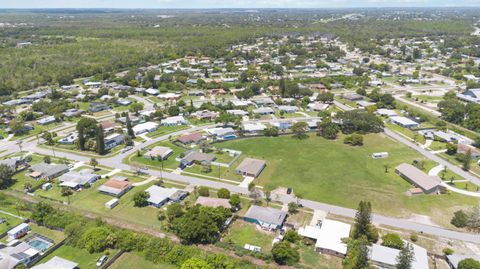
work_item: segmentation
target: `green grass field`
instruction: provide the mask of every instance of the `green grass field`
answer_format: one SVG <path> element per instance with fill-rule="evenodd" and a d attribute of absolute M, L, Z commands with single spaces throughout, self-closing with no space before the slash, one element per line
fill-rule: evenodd
<path fill-rule="evenodd" d="M 278 187 L 292 187 L 295 194 L 299 194 L 305 198 L 337 205 L 355 208 L 360 200 L 368 200 L 372 202 L 374 211 L 396 216 L 408 216 L 412 213 L 423 214 L 433 217 L 438 223 L 449 225 L 445 215 L 449 216 L 454 211 L 460 208 L 478 203 L 478 200 L 454 194 L 436 196 L 430 195 L 423 195 L 412 197 L 408 196 L 404 193 L 412 186 L 394 173 L 394 168 L 401 163 L 410 163 L 414 160 L 425 160 L 418 153 L 386 137 L 382 134 L 372 134 L 364 137 L 364 146 L 358 147 L 353 147 L 343 144 L 343 136 L 335 141 L 331 141 L 312 135 L 306 140 L 298 140 L 288 136 L 272 138 L 256 138 L 237 140 L 216 144 L 216 146 L 234 149 L 242 151 L 244 155 L 267 160 L 267 166 L 260 176 L 255 182 L 267 189 L 274 189 Z M 389 152 L 390 156 L 384 159 L 371 159 L 371 153 L 384 151 Z M 389 166 L 388 173 L 385 173 L 385 165 Z"/>
<path fill-rule="evenodd" d="M 55 256 L 56 256 L 78 263 L 79 265 L 78 267 L 82 269 L 93 269 L 98 268 L 96 265 L 97 260 L 104 254 L 102 253 L 95 253 L 91 254 L 83 249 L 76 248 L 66 245 L 64 245 L 59 248 L 46 257 L 41 260 L 40 263 L 43 263 L 48 261 Z"/>
<path fill-rule="evenodd" d="M 243 248 L 245 244 L 248 244 L 258 246 L 262 248 L 262 252 L 267 253 L 271 250 L 272 246 L 272 242 L 275 237 L 273 233 L 258 230 L 254 224 L 250 223 L 241 220 L 237 220 L 229 227 L 227 235 L 223 239 L 224 242 L 231 242 L 238 246 Z"/>
<path fill-rule="evenodd" d="M 151 269 L 174 269 L 178 267 L 176 267 L 172 265 L 164 264 L 155 264 L 149 261 L 145 260 L 145 258 L 135 253 L 125 253 L 115 261 L 109 268 L 110 269 L 130 269 L 134 268 Z"/>

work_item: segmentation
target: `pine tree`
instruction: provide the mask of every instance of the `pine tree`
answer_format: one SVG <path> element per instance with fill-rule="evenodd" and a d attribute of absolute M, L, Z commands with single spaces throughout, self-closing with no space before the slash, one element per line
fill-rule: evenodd
<path fill-rule="evenodd" d="M 412 267 L 412 263 L 414 259 L 414 257 L 413 248 L 411 244 L 407 244 L 399 253 L 396 260 L 397 261 L 396 268 L 397 269 L 411 269 Z"/>
<path fill-rule="evenodd" d="M 364 269 L 369 267 L 369 251 L 367 246 L 367 242 L 366 240 L 362 240 L 359 247 L 359 250 L 354 269 Z"/>
<path fill-rule="evenodd" d="M 471 149 L 470 151 L 469 149 L 466 153 L 463 161 L 463 165 L 462 165 L 464 170 L 466 171 L 470 170 L 470 166 L 472 159 Z"/>
<path fill-rule="evenodd" d="M 79 126 L 78 129 L 78 144 L 81 151 L 85 150 L 85 141 L 84 130 L 83 126 Z"/>
<path fill-rule="evenodd" d="M 353 237 L 356 239 L 361 237 L 363 236 L 367 236 L 368 238 L 371 221 L 371 203 L 369 202 L 364 201 L 360 201 L 356 214 L 355 221 L 354 229 L 354 233 Z"/>
<path fill-rule="evenodd" d="M 282 78 L 279 83 L 279 88 L 281 97 L 285 97 L 286 91 L 286 87 L 285 80 Z"/>
<path fill-rule="evenodd" d="M 132 139 L 135 138 L 135 135 L 133 130 L 132 127 L 131 121 L 127 112 L 126 119 L 126 123 L 127 133 Z"/>
<path fill-rule="evenodd" d="M 104 131 L 101 125 L 99 124 L 97 128 L 96 137 L 97 135 L 96 143 L 97 141 L 97 152 L 99 155 L 103 155 L 105 150 L 104 132 Z"/>

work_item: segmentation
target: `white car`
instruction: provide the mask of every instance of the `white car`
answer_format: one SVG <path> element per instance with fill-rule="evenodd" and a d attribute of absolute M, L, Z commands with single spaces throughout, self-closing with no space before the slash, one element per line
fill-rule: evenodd
<path fill-rule="evenodd" d="M 99 258 L 96 264 L 97 267 L 99 267 L 103 265 L 106 261 L 107 260 L 107 256 L 105 255 L 103 255 L 103 256 Z"/>

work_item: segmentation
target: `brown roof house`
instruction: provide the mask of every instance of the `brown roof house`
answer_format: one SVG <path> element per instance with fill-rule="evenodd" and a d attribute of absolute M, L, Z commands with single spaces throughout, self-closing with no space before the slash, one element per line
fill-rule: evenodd
<path fill-rule="evenodd" d="M 395 172 L 403 178 L 412 184 L 416 187 L 421 189 L 425 194 L 439 193 L 441 189 L 441 179 L 437 176 L 430 176 L 426 174 L 422 171 L 414 166 L 409 164 L 403 163 L 396 167 Z"/>
<path fill-rule="evenodd" d="M 464 144 L 458 144 L 457 149 L 457 153 L 466 154 L 469 150 L 473 159 L 479 159 L 480 157 L 480 150 L 470 145 Z"/>
<path fill-rule="evenodd" d="M 113 196 L 118 197 L 122 196 L 124 194 L 132 188 L 132 185 L 125 179 L 127 178 L 118 178 L 114 177 L 108 181 L 98 188 L 98 190 L 102 193 Z"/>
<path fill-rule="evenodd" d="M 154 159 L 164 160 L 167 159 L 172 153 L 173 155 L 173 150 L 168 147 L 158 146 L 156 146 L 143 155 L 145 157 L 143 158 Z"/>
<path fill-rule="evenodd" d="M 177 141 L 185 145 L 188 144 L 196 144 L 205 139 L 205 138 L 202 134 L 198 133 L 193 133 L 185 135 L 184 135 L 178 138 L 177 137 Z"/>
<path fill-rule="evenodd" d="M 236 169 L 236 173 L 244 176 L 257 177 L 258 177 L 263 170 L 266 166 L 266 162 L 264 160 L 260 160 L 251 158 L 245 158 Z"/>

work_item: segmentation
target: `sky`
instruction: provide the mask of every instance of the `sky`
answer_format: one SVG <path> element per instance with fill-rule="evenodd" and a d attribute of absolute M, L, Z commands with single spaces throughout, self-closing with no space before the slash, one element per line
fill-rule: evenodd
<path fill-rule="evenodd" d="M 183 8 L 190 8 L 194 9 L 203 8 L 335 8 L 358 7 L 446 7 L 450 6 L 454 7 L 465 6 L 480 6 L 480 0 L 0 0 L 0 8 L 153 8 L 164 8 L 168 9 Z"/>

